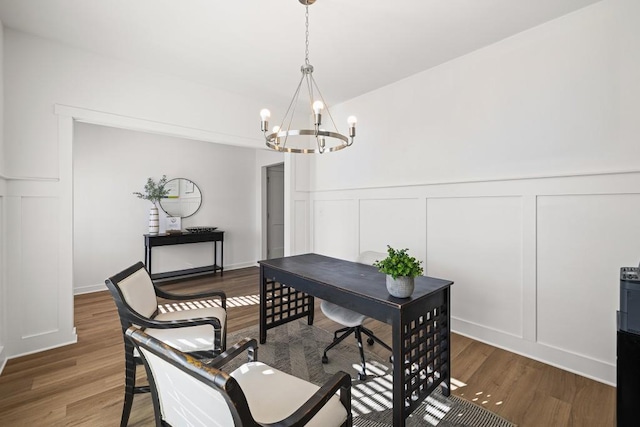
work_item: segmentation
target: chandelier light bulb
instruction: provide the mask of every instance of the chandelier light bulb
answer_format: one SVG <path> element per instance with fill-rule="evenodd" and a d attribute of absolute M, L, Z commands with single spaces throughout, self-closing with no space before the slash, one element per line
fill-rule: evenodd
<path fill-rule="evenodd" d="M 278 133 L 280 131 L 280 127 L 278 126 L 274 126 L 272 129 L 272 133 Z"/>
<path fill-rule="evenodd" d="M 263 121 L 267 121 L 270 117 L 270 111 L 267 109 L 262 109 L 260 112 L 260 116 L 262 120 Z"/>
<path fill-rule="evenodd" d="M 347 120 L 349 127 L 355 127 L 355 126 L 357 122 L 357 118 L 354 116 L 349 116 Z"/>
<path fill-rule="evenodd" d="M 324 104 L 322 101 L 318 100 L 313 103 L 313 107 L 312 107 L 315 114 L 321 114 L 321 113 L 324 108 Z"/>

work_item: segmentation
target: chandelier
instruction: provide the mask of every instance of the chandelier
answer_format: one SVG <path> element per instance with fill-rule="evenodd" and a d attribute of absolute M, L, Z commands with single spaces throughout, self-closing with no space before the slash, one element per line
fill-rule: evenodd
<path fill-rule="evenodd" d="M 260 111 L 261 121 L 261 129 L 264 135 L 267 147 L 280 152 L 299 153 L 322 153 L 326 151 L 337 151 L 352 145 L 355 135 L 356 117 L 350 116 L 347 120 L 349 128 L 348 137 L 339 132 L 327 105 L 317 85 L 313 76 L 314 67 L 309 63 L 309 16 L 308 7 L 317 0 L 299 0 L 305 7 L 306 30 L 305 35 L 305 63 L 301 67 L 302 76 L 294 93 L 293 97 L 279 126 L 275 126 L 269 131 L 269 124 L 270 112 L 267 108 Z M 313 117 L 314 129 L 291 129 L 292 124 L 298 103 L 298 99 L 302 90 L 303 84 L 309 97 L 310 117 Z M 301 139 L 315 139 L 316 148 L 304 148 L 299 144 Z M 328 130 L 321 127 L 324 111 L 334 129 Z"/>

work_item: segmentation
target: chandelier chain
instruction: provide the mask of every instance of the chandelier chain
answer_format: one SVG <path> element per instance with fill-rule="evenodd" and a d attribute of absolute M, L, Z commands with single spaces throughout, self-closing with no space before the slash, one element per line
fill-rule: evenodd
<path fill-rule="evenodd" d="M 309 4 L 305 5 L 305 21 L 306 19 L 305 26 L 305 64 L 309 66 L 309 16 L 308 5 Z"/>

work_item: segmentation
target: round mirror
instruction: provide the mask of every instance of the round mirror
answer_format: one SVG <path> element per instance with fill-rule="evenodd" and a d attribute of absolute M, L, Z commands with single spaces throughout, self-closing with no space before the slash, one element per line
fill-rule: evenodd
<path fill-rule="evenodd" d="M 164 188 L 169 190 L 168 195 L 160 200 L 160 206 L 168 216 L 185 218 L 191 216 L 200 208 L 202 199 L 200 190 L 194 182 L 184 178 L 176 178 L 168 181 Z"/>

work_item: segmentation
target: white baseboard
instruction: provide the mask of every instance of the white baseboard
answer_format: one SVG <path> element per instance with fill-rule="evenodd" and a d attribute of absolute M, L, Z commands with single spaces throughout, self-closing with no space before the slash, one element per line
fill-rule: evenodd
<path fill-rule="evenodd" d="M 4 346 L 0 346 L 0 375 L 2 374 L 3 370 L 6 365 L 7 359 L 4 348 Z"/>
<path fill-rule="evenodd" d="M 14 359 L 33 354 L 35 354 L 49 350 L 58 348 L 63 347 L 69 345 L 76 344 L 78 340 L 77 337 L 76 329 L 74 326 L 72 333 L 72 337 L 68 340 L 58 343 L 33 350 L 25 351 L 11 356 L 9 359 Z"/>
<path fill-rule="evenodd" d="M 456 318 L 451 318 L 451 328 L 453 332 L 510 352 L 586 377 L 616 387 L 616 365 L 611 363 L 546 345 L 542 343 L 529 341 L 495 330 L 484 327 L 475 323 Z"/>
<path fill-rule="evenodd" d="M 83 294 L 97 292 L 102 291 L 106 291 L 107 289 L 106 285 L 103 283 L 101 284 L 82 286 L 74 288 L 74 295 L 78 295 Z"/>
<path fill-rule="evenodd" d="M 74 287 L 74 295 L 78 295 L 95 292 L 106 291 L 107 289 L 106 285 L 103 283 L 99 284 Z M 252 267 L 258 267 L 257 262 L 253 261 L 253 262 L 249 261 L 249 262 L 238 263 L 229 265 L 224 267 L 225 271 L 227 271 L 245 268 Z"/>

